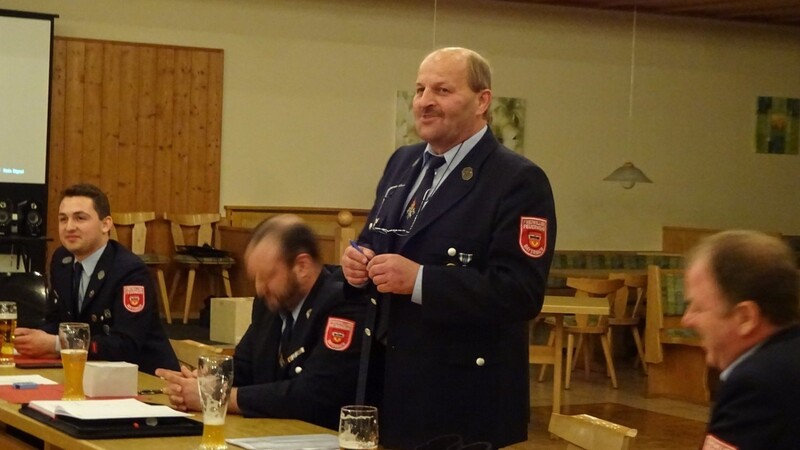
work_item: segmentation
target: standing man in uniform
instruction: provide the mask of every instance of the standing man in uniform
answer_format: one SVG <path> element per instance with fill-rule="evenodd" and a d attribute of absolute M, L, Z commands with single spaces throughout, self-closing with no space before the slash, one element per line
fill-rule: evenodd
<path fill-rule="evenodd" d="M 685 279 L 687 308 L 681 322 L 699 334 L 708 365 L 719 369 L 721 383 L 716 393 L 703 449 L 728 450 L 755 450 L 759 449 L 782 450 L 800 449 L 800 386 L 800 280 L 794 254 L 786 244 L 777 238 L 753 231 L 726 231 L 704 239 L 690 254 Z"/>
<path fill-rule="evenodd" d="M 253 305 L 252 322 L 234 352 L 234 386 L 227 411 L 251 417 L 267 417 L 299 419 L 337 430 L 341 407 L 354 402 L 361 344 L 361 333 L 366 309 L 363 297 L 347 300 L 343 295 L 343 280 L 339 269 L 322 265 L 317 241 L 311 229 L 296 216 L 280 215 L 262 222 L 254 231 L 245 254 L 248 275 L 255 280 L 257 298 Z M 175 407 L 185 410 L 202 410 L 195 374 L 184 368 L 181 372 L 158 370 L 156 374 L 169 381 L 166 391 Z"/>
<path fill-rule="evenodd" d="M 357 244 L 347 248 L 342 257 L 343 272 L 353 290 L 369 289 L 378 307 L 367 320 L 367 342 L 373 347 L 366 386 L 378 396 L 366 399 L 379 405 L 382 445 L 392 448 L 412 448 L 438 435 L 459 434 L 465 442 L 487 441 L 497 448 L 526 440 L 529 414 L 528 322 L 540 312 L 556 237 L 556 216 L 550 183 L 541 168 L 498 143 L 487 125 L 492 94 L 490 66 L 477 52 L 462 48 L 443 48 L 428 55 L 419 66 L 413 108 L 418 133 L 425 142 L 400 148 L 391 156 L 377 189 L 377 198 Z"/>
<path fill-rule="evenodd" d="M 20 354 L 31 357 L 58 357 L 60 346 L 57 334 L 59 322 L 84 322 L 90 324 L 91 341 L 88 358 L 92 360 L 125 361 L 139 365 L 140 371 L 152 374 L 158 366 L 178 369 L 178 362 L 159 319 L 155 290 L 150 273 L 140 258 L 109 237 L 112 221 L 108 197 L 97 187 L 90 184 L 77 184 L 67 188 L 62 196 L 58 216 L 61 247 L 54 252 L 50 265 L 51 301 L 43 329 L 16 328 L 15 347 Z"/>

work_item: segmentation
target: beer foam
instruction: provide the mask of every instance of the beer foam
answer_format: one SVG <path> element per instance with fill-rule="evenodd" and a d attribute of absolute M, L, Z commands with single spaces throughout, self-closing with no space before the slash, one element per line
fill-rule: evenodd
<path fill-rule="evenodd" d="M 64 354 L 72 355 L 81 354 L 87 354 L 89 350 L 83 349 L 61 349 L 61 353 Z"/>
<path fill-rule="evenodd" d="M 0 313 L 0 320 L 17 320 L 17 318 L 18 318 L 16 313 Z"/>
<path fill-rule="evenodd" d="M 204 412 L 203 423 L 206 425 L 212 425 L 223 426 L 225 423 L 225 414 L 205 414 Z"/>

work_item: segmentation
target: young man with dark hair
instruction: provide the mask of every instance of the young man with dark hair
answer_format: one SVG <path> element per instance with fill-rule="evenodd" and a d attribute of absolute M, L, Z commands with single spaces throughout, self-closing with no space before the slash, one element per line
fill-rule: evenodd
<path fill-rule="evenodd" d="M 50 264 L 51 296 L 46 323 L 41 329 L 17 328 L 15 335 L 15 347 L 20 354 L 31 357 L 56 357 L 61 349 L 57 334 L 59 322 L 85 322 L 90 324 L 91 340 L 88 358 L 92 360 L 127 361 L 138 365 L 140 371 L 153 374 L 157 367 L 178 368 L 178 362 L 158 317 L 156 292 L 149 271 L 140 258 L 109 237 L 112 222 L 108 198 L 98 187 L 88 184 L 79 184 L 68 187 L 64 192 L 59 207 L 59 235 L 62 246 L 55 251 Z"/>

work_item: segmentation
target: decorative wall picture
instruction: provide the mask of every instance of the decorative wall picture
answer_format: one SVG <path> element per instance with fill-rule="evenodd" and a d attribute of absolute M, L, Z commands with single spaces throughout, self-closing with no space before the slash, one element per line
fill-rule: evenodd
<path fill-rule="evenodd" d="M 519 153 L 523 153 L 525 115 L 526 103 L 524 99 L 505 97 L 494 97 L 490 109 L 492 114 L 491 129 L 496 138 L 507 147 Z M 416 132 L 412 107 L 414 93 L 407 91 L 398 91 L 396 98 L 396 126 L 395 147 L 416 143 L 421 141 Z"/>
<path fill-rule="evenodd" d="M 800 140 L 800 99 L 779 97 L 758 97 L 756 125 L 756 153 L 779 154 L 787 154 L 798 155 Z"/>

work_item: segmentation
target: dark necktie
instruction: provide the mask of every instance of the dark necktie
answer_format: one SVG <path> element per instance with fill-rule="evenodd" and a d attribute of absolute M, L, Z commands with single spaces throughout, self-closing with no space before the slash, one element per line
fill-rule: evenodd
<path fill-rule="evenodd" d="M 427 161 L 427 166 L 423 168 L 424 172 L 422 180 L 414 193 L 409 200 L 408 205 L 404 211 L 402 219 L 403 229 L 410 230 L 417 216 L 427 200 L 431 189 L 436 170 L 445 163 L 445 158 L 440 156 L 434 156 L 426 152 L 423 159 Z"/>
<path fill-rule="evenodd" d="M 83 270 L 82 266 L 80 262 L 76 262 L 73 266 L 73 279 L 72 277 L 73 298 L 78 312 L 80 312 L 82 305 L 82 300 L 80 296 L 80 284 L 82 276 Z"/>
<path fill-rule="evenodd" d="M 286 361 L 289 355 L 289 343 L 291 342 L 292 332 L 293 325 L 294 321 L 293 315 L 290 313 L 283 318 L 284 324 L 283 330 L 281 335 L 280 346 L 280 351 L 282 360 Z"/>

